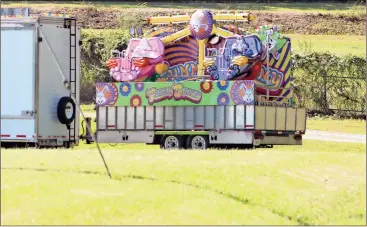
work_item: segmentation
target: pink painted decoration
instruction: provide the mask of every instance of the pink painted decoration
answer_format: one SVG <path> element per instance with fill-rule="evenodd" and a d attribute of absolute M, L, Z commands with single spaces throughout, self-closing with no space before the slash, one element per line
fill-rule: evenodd
<path fill-rule="evenodd" d="M 137 38 L 131 39 L 126 50 L 122 52 L 122 56 L 109 59 L 106 63 L 110 70 L 110 76 L 114 78 L 117 81 L 134 81 L 139 79 L 148 77 L 152 76 L 155 72 L 155 66 L 158 64 L 163 62 L 164 46 L 160 38 L 154 37 L 152 38 L 144 39 L 139 39 Z"/>

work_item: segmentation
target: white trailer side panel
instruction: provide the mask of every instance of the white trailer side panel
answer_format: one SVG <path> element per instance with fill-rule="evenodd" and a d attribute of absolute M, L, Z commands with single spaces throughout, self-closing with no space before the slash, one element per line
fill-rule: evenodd
<path fill-rule="evenodd" d="M 22 141 L 35 142 L 36 127 L 34 111 L 35 111 L 35 70 L 36 60 L 35 56 L 36 48 L 36 30 L 34 25 L 28 25 L 24 27 L 12 27 L 12 23 L 7 26 L 1 28 L 1 141 Z"/>
<path fill-rule="evenodd" d="M 215 139 L 210 139 L 210 143 L 217 144 L 223 143 L 226 144 L 253 144 L 253 135 L 255 115 L 255 109 L 254 105 L 239 105 L 235 106 L 158 106 L 126 107 L 122 106 L 118 107 L 97 106 L 97 141 L 104 143 L 152 143 L 154 132 L 161 131 L 207 131 L 211 132 L 211 137 L 215 137 Z"/>
<path fill-rule="evenodd" d="M 77 92 L 79 88 L 79 45 L 74 43 L 77 49 L 76 54 L 77 52 L 77 65 L 70 65 L 70 30 L 66 28 L 63 28 L 64 20 L 61 18 L 52 18 L 48 19 L 40 20 L 40 36 L 43 40 L 39 44 L 39 57 L 40 61 L 39 66 L 39 76 L 38 85 L 39 89 L 38 106 L 38 135 L 40 138 L 55 137 L 61 137 L 68 141 L 69 131 L 66 126 L 60 123 L 57 117 L 57 104 L 61 97 L 70 95 L 69 90 L 63 85 L 63 77 L 58 69 L 57 64 L 53 58 L 51 53 L 46 44 L 46 39 L 51 48 L 67 81 L 70 77 L 70 67 L 76 68 L 76 75 L 72 75 L 74 80 L 76 76 Z M 76 124 L 76 138 L 74 139 L 78 140 L 79 124 Z M 79 92 L 76 93 L 76 105 L 79 105 Z M 76 122 L 79 122 L 79 111 L 76 109 Z M 77 40 L 79 40 L 79 29 L 77 29 Z"/>

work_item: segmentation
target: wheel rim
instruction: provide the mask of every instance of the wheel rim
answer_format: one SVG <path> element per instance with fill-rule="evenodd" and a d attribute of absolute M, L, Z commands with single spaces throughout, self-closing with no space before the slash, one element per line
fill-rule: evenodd
<path fill-rule="evenodd" d="M 179 142 L 177 138 L 178 137 L 172 136 L 168 136 L 165 140 L 165 144 L 164 144 L 166 149 L 178 149 L 179 147 Z"/>
<path fill-rule="evenodd" d="M 206 149 L 206 143 L 205 139 L 201 136 L 195 136 L 192 140 L 191 145 L 193 149 Z"/>
<path fill-rule="evenodd" d="M 73 114 L 74 110 L 72 103 L 68 102 L 70 103 L 67 103 L 65 110 L 65 114 L 68 119 L 71 119 Z"/>

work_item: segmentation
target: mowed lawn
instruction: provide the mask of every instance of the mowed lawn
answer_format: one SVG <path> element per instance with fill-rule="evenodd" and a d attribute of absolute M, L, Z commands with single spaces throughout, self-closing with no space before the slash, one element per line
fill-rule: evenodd
<path fill-rule="evenodd" d="M 292 34 L 283 34 L 290 38 L 292 42 L 292 52 L 296 53 L 305 52 L 328 52 L 333 53 L 339 56 L 354 55 L 365 58 L 366 56 L 366 36 L 360 36 L 338 35 L 314 35 Z"/>
<path fill-rule="evenodd" d="M 341 133 L 360 134 L 366 134 L 366 120 L 344 119 L 345 120 L 340 119 L 324 118 L 311 118 L 307 119 L 306 124 L 307 129 L 324 131 Z"/>
<path fill-rule="evenodd" d="M 1 150 L 1 222 L 5 225 L 81 225 L 146 224 L 175 225 L 193 224 L 202 225 L 206 224 L 269 225 L 314 225 L 332 224 L 337 225 L 363 225 L 366 221 L 366 156 L 364 144 L 315 142 L 306 140 L 304 146 L 290 147 L 278 146 L 272 149 L 241 150 L 171 151 L 159 150 L 156 146 L 136 145 L 103 146 L 103 151 L 113 176 L 112 181 L 105 173 L 104 166 L 94 145 L 81 145 L 79 149 L 69 150 L 20 150 Z"/>

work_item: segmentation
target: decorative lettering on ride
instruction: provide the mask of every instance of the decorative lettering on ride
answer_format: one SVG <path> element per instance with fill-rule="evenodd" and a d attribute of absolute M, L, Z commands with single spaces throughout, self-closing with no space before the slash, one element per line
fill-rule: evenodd
<path fill-rule="evenodd" d="M 260 74 L 255 80 L 260 83 L 268 86 L 272 89 L 270 90 L 275 90 L 279 89 L 282 85 L 284 78 L 284 74 L 276 69 L 272 68 L 269 67 L 269 77 L 266 73 L 266 66 L 262 65 Z"/>
<path fill-rule="evenodd" d="M 155 87 L 147 89 L 145 94 L 149 104 L 152 105 L 156 103 L 174 98 L 174 100 L 178 101 L 183 100 L 187 100 L 193 103 L 200 103 L 200 102 L 202 98 L 202 93 L 199 91 L 190 88 L 186 88 L 180 83 L 176 83 L 171 86 L 172 87 L 160 88 L 155 88 Z"/>
<path fill-rule="evenodd" d="M 168 62 L 164 62 L 165 65 L 167 66 L 168 70 L 162 73 L 161 78 L 165 78 L 164 77 L 168 78 L 172 78 L 189 77 L 197 74 L 197 63 L 192 61 L 182 64 L 174 65 L 175 66 L 170 66 Z"/>

